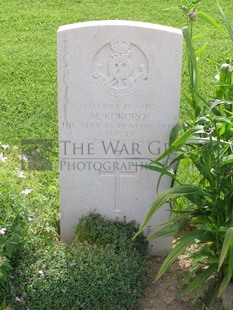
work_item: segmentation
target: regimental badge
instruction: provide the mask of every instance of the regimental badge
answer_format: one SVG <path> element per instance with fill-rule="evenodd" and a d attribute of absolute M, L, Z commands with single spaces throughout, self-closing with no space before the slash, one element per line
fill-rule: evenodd
<path fill-rule="evenodd" d="M 99 89 L 108 94 L 109 95 L 119 97 L 131 95 L 135 93 L 144 86 L 148 78 L 148 72 L 149 68 L 147 59 L 145 55 L 139 47 L 129 41 L 116 39 L 110 42 L 99 49 L 94 58 L 92 66 L 92 71 L 93 77 Z"/>

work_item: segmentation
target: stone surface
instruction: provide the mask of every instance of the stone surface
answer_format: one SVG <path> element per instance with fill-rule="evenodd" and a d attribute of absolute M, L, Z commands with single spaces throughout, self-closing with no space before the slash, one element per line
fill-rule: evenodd
<path fill-rule="evenodd" d="M 135 220 L 139 223 L 143 221 L 156 195 L 156 184 L 159 177 L 157 173 L 146 170 L 138 165 L 147 163 L 149 159 L 153 159 L 166 149 L 171 129 L 178 120 L 181 66 L 182 44 L 182 34 L 180 30 L 163 26 L 145 23 L 125 21 L 98 21 L 63 26 L 58 29 L 58 67 L 60 170 L 61 235 L 63 241 L 67 242 L 71 241 L 74 230 L 79 218 L 91 211 L 96 211 L 110 218 L 117 218 L 128 221 Z M 171 240 L 167 238 L 151 242 L 151 252 L 158 254 L 167 251 L 171 244 Z M 170 214 L 167 204 L 157 215 L 151 224 L 160 223 L 167 220 Z M 170 179 L 163 178 L 160 187 L 160 191 L 170 186 Z M 149 226 L 146 233 L 151 230 Z"/>
<path fill-rule="evenodd" d="M 226 310 L 232 310 L 233 308 L 233 284 L 229 284 L 223 293 L 221 297 L 223 309 Z"/>

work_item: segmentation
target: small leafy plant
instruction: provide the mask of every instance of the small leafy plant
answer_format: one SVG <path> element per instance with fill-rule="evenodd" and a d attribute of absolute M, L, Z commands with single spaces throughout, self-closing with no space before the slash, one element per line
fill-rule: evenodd
<path fill-rule="evenodd" d="M 44 245 L 51 242 L 57 238 L 56 225 L 56 208 L 51 208 L 51 197 L 45 197 L 45 193 L 40 189 L 39 175 L 35 173 L 21 170 L 21 161 L 26 159 L 24 155 L 20 153 L 20 149 L 16 146 L 11 146 L 0 142 L 0 231 L 0 302 L 4 301 L 9 287 L 10 278 L 14 268 L 22 257 L 24 252 L 31 252 L 35 247 Z M 41 214 L 43 209 L 43 217 Z"/>
<path fill-rule="evenodd" d="M 104 217 L 97 213 L 90 213 L 89 216 L 85 216 L 80 219 L 78 224 L 73 243 L 77 242 L 79 243 L 83 243 L 87 242 L 91 244 L 95 244 L 102 247 L 105 247 L 109 245 L 114 248 L 116 252 L 126 251 L 135 251 L 143 256 L 146 254 L 148 243 L 146 239 L 142 234 L 137 240 L 132 240 L 132 238 L 138 229 L 136 222 L 132 221 L 127 223 L 117 220 L 106 220 Z"/>
<path fill-rule="evenodd" d="M 198 86 L 199 69 L 192 37 L 192 26 L 183 30 L 188 49 L 189 57 L 190 90 L 191 94 L 190 101 L 194 111 L 192 119 L 174 128 L 171 134 L 170 145 L 166 151 L 150 163 L 147 168 L 172 177 L 175 184 L 172 188 L 166 190 L 156 198 L 136 235 L 140 233 L 148 224 L 151 219 L 165 203 L 173 203 L 174 216 L 172 220 L 163 224 L 162 228 L 151 235 L 150 238 L 180 235 L 176 240 L 173 248 L 163 263 L 157 275 L 156 280 L 160 278 L 177 258 L 181 254 L 191 245 L 198 245 L 198 251 L 203 258 L 197 264 L 194 277 L 184 289 L 184 292 L 190 292 L 198 288 L 212 276 L 216 278 L 216 285 L 209 303 L 213 302 L 215 295 L 220 296 L 233 277 L 233 154 L 233 67 L 231 61 L 221 66 L 218 83 L 216 83 L 216 95 L 210 100 L 204 99 L 200 94 Z M 191 174 L 195 177 L 188 184 L 178 175 L 177 170 L 181 164 L 188 167 L 187 175 Z M 233 32 L 231 26 L 220 7 L 219 8 L 232 40 Z M 185 206 L 181 209 L 175 209 L 174 204 L 179 198 L 185 199 Z M 210 18 L 212 25 L 216 25 Z"/>
<path fill-rule="evenodd" d="M 11 288 L 8 296 L 11 297 L 11 304 L 17 309 L 31 309 L 35 310 L 50 309 L 71 309 L 100 310 L 104 309 L 109 310 L 140 309 L 140 301 L 145 289 L 145 279 L 144 245 L 148 243 L 142 235 L 140 240 L 131 241 L 131 239 L 137 229 L 133 223 L 128 224 L 117 221 L 108 220 L 97 214 L 91 214 L 81 219 L 77 228 L 76 237 L 71 246 L 64 245 L 59 243 L 36 250 L 33 254 L 27 255 L 20 263 L 12 275 L 11 284 Z M 122 246 L 121 237 L 125 243 L 125 247 Z"/>

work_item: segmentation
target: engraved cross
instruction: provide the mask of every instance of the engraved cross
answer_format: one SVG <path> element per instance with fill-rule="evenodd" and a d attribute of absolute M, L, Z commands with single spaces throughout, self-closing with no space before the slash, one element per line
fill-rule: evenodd
<path fill-rule="evenodd" d="M 100 177 L 104 177 L 113 178 L 114 180 L 114 189 L 113 187 L 114 193 L 114 207 L 113 211 L 116 212 L 121 212 L 124 210 L 120 209 L 121 185 L 121 183 L 122 179 L 126 178 L 130 178 L 137 179 L 138 177 L 138 171 L 136 166 L 135 165 L 135 170 L 131 171 L 121 171 L 117 169 L 116 170 L 106 171 L 99 171 Z M 119 162 L 119 161 L 116 157 L 116 161 Z"/>

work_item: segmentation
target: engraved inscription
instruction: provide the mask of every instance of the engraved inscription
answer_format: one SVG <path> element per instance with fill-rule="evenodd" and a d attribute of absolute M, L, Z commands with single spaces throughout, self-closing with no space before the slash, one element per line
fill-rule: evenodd
<path fill-rule="evenodd" d="M 140 48 L 134 44 L 122 39 L 116 39 L 101 47 L 93 59 L 92 70 L 93 77 L 97 85 L 101 90 L 109 95 L 120 97 L 131 95 L 143 87 L 148 78 L 148 70 L 149 70 L 147 58 Z"/>

